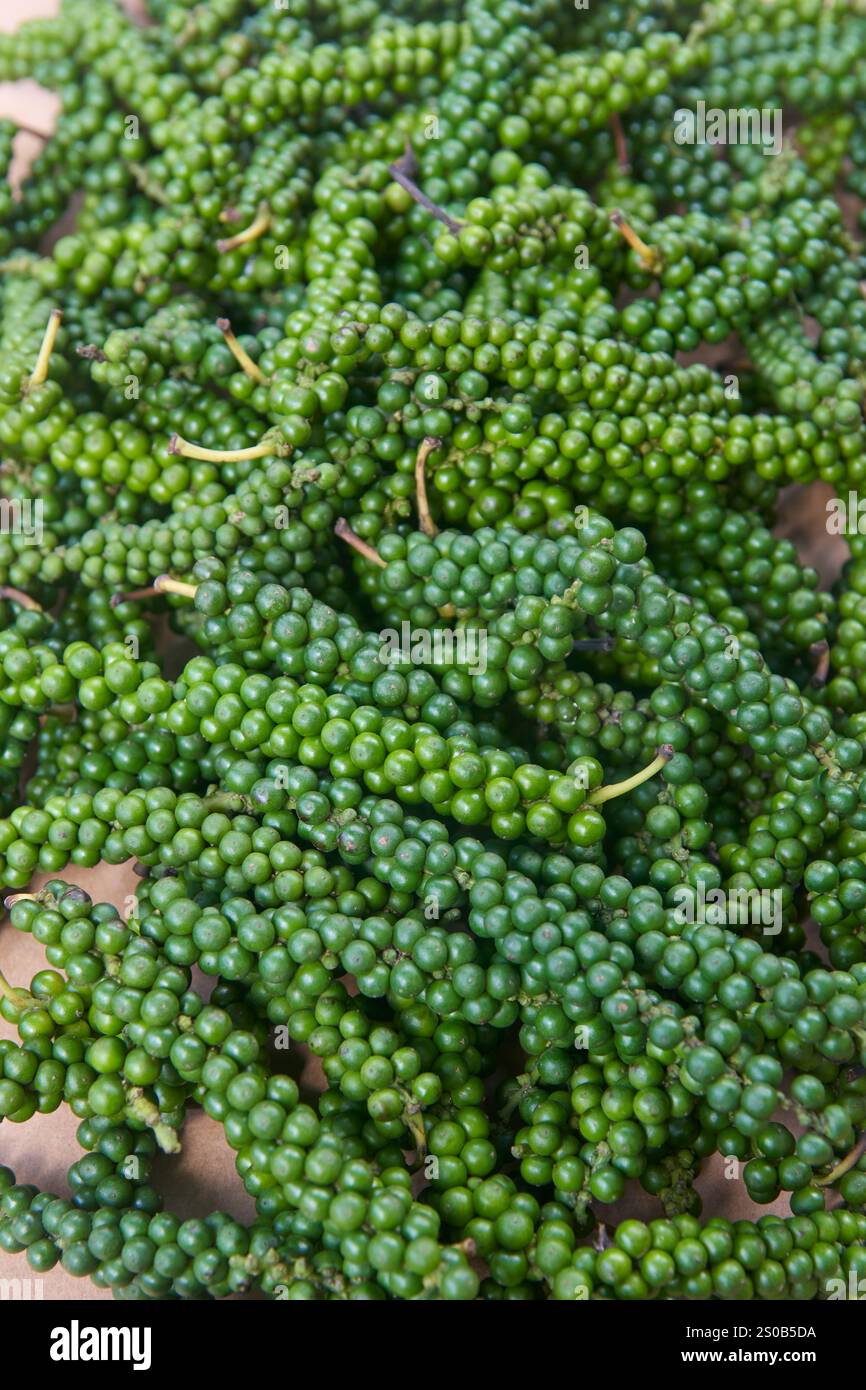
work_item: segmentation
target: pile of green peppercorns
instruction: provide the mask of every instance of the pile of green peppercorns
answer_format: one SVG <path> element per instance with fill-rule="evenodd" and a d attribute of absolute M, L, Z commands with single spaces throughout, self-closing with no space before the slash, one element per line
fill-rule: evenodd
<path fill-rule="evenodd" d="M 866 1276 L 866 542 L 850 523 L 850 559 L 832 592 L 774 530 L 781 489 L 823 480 L 849 505 L 866 476 L 866 10 L 845 0 L 612 0 L 572 13 L 554 0 L 156 0 L 139 25 L 113 0 L 64 0 L 59 15 L 0 36 L 0 81 L 32 76 L 59 94 L 60 113 L 19 193 L 0 189 L 0 870 L 12 929 L 33 934 L 47 962 L 27 986 L 0 973 L 0 1013 L 20 1040 L 0 1039 L 0 1116 L 7 1125 L 70 1106 L 82 1149 L 62 1198 L 0 1172 L 0 1246 L 42 1273 L 58 1265 L 128 1299 L 199 1299 L 255 1290 L 277 1299 L 821 1300 L 835 1282 Z M 257 1218 L 180 1219 L 151 1182 L 156 1152 L 177 1153 L 191 1105 L 221 1125 Z M 790 1202 L 790 1216 L 703 1220 L 695 1182 L 714 1153 L 734 1163 L 752 1203 Z M 785 120 L 783 143 L 680 141 L 683 117 L 703 103 L 724 113 L 751 107 Z M 139 880 L 131 912 L 97 902 L 71 881 L 77 868 L 132 863 Z M 657 1216 L 613 1222 L 605 1209 L 641 1187 Z M 298 1087 L 298 1059 L 316 1057 L 324 1080 L 317 1096 Z M 16 126 L 0 121 L 0 162 L 8 170 Z M 180 673 L 165 659 L 168 627 L 184 647 Z"/>

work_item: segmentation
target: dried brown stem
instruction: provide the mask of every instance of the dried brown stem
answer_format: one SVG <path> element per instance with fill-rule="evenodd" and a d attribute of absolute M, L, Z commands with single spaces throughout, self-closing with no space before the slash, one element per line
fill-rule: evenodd
<path fill-rule="evenodd" d="M 613 135 L 618 165 L 621 170 L 626 173 L 630 172 L 631 167 L 626 140 L 619 112 L 613 112 L 610 117 L 610 123 Z"/>
<path fill-rule="evenodd" d="M 412 176 L 416 170 L 416 162 L 411 147 L 407 145 L 405 154 L 389 166 L 389 172 L 394 180 L 407 192 L 413 200 L 446 226 L 448 230 L 454 234 L 458 234 L 463 225 L 452 218 L 444 210 L 429 199 L 417 185 Z"/>
<path fill-rule="evenodd" d="M 339 539 L 343 540 L 370 562 L 380 567 L 385 567 L 386 562 L 373 547 L 364 541 L 354 531 L 346 520 L 341 517 L 336 522 L 334 528 L 335 533 Z"/>
<path fill-rule="evenodd" d="M 615 646 L 615 639 L 611 636 L 578 639 L 574 642 L 572 650 L 576 652 L 591 651 L 609 652 L 613 650 Z"/>
<path fill-rule="evenodd" d="M 16 603 L 28 610 L 39 612 L 44 611 L 41 605 L 27 594 L 19 589 L 3 584 L 0 588 L 0 599 L 6 599 Z"/>
<path fill-rule="evenodd" d="M 110 607 L 116 607 L 125 601 L 141 600 L 157 596 L 160 592 L 155 586 L 151 585 L 140 589 L 112 595 L 110 601 Z"/>
<path fill-rule="evenodd" d="M 420 529 L 431 538 L 438 534 L 438 527 L 433 519 L 430 511 L 426 485 L 426 463 L 431 453 L 441 446 L 441 440 L 435 437 L 427 436 L 423 440 L 417 454 L 415 466 L 415 479 L 417 506 Z"/>
<path fill-rule="evenodd" d="M 815 666 L 811 678 L 811 684 L 818 687 L 823 686 L 827 683 L 830 665 L 830 645 L 826 639 L 821 639 L 810 646 L 810 654 L 815 660 Z"/>

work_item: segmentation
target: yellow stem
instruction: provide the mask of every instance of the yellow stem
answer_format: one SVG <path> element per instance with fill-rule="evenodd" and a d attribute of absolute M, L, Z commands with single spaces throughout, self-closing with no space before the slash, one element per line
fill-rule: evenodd
<path fill-rule="evenodd" d="M 176 580 L 167 575 L 160 575 L 154 581 L 153 588 L 158 593 L 167 593 L 190 598 L 196 598 L 197 586 L 182 581 Z"/>
<path fill-rule="evenodd" d="M 402 1118 L 404 1123 L 411 1133 L 415 1143 L 416 1153 L 419 1159 L 423 1159 L 427 1152 L 427 1137 L 426 1128 L 420 1106 L 413 1099 L 410 1093 L 401 1087 L 400 1092 L 405 1102 Z"/>
<path fill-rule="evenodd" d="M 245 229 L 228 238 L 218 240 L 216 244 L 217 250 L 221 253 L 229 252 L 258 239 L 267 231 L 271 223 L 271 214 L 267 203 L 262 202 L 259 207 L 252 223 Z"/>
<path fill-rule="evenodd" d="M 32 272 L 38 263 L 36 258 L 26 254 L 15 257 L 13 257 L 0 261 L 0 273 L 24 274 Z"/>
<path fill-rule="evenodd" d="M 266 384 L 268 379 L 239 342 L 232 330 L 231 323 L 228 318 L 217 318 L 216 324 L 223 336 L 227 346 L 243 371 L 252 379 L 261 384 Z"/>
<path fill-rule="evenodd" d="M 627 793 L 653 776 L 669 761 L 673 754 L 673 747 L 669 743 L 661 746 L 655 759 L 643 769 L 631 777 L 620 782 L 600 787 L 591 793 L 587 799 L 589 805 L 597 805 Z"/>
<path fill-rule="evenodd" d="M 659 253 L 645 242 L 634 230 L 625 219 L 619 209 L 611 212 L 611 221 L 638 256 L 644 268 L 650 273 L 657 273 L 661 267 Z"/>
<path fill-rule="evenodd" d="M 247 461 L 275 454 L 281 456 L 288 454 L 291 450 L 276 436 L 266 437 L 257 444 L 240 450 L 215 450 L 196 445 L 185 440 L 179 434 L 173 434 L 169 443 L 169 452 L 184 457 L 214 463 Z"/>
<path fill-rule="evenodd" d="M 165 1153 L 173 1154 L 181 1152 L 181 1144 L 176 1130 L 163 1121 L 158 1106 L 148 1099 L 141 1087 L 134 1087 L 129 1090 L 126 1109 L 127 1114 L 141 1121 L 151 1129 L 159 1147 Z"/>
<path fill-rule="evenodd" d="M 38 901 L 38 895 L 26 892 L 21 892 L 6 896 L 4 900 L 4 907 L 7 911 L 20 901 L 29 900 Z"/>
<path fill-rule="evenodd" d="M 15 987 L 10 984 L 4 975 L 0 971 L 0 996 L 6 999 L 16 1008 L 24 1008 L 30 1005 L 36 1005 L 36 1000 L 29 990 L 19 987 Z"/>
<path fill-rule="evenodd" d="M 380 567 L 385 567 L 386 562 L 373 547 L 364 541 L 354 532 L 345 519 L 341 517 L 336 522 L 334 528 L 335 533 L 340 539 L 345 541 L 360 554 L 370 562 Z"/>
<path fill-rule="evenodd" d="M 59 328 L 63 315 L 61 309 L 52 309 L 43 338 L 34 371 L 29 380 L 28 387 L 32 388 L 43 384 L 47 376 L 51 355 L 54 348 Z"/>
<path fill-rule="evenodd" d="M 865 1133 L 852 1149 L 831 1171 L 828 1175 L 814 1179 L 818 1185 L 833 1185 L 849 1171 L 853 1168 L 866 1151 L 866 1135 Z"/>
<path fill-rule="evenodd" d="M 441 439 L 429 436 L 424 438 L 418 452 L 415 467 L 415 478 L 417 505 L 420 529 L 427 535 L 432 538 L 438 534 L 438 529 L 430 511 L 426 486 L 426 463 L 430 454 L 441 445 Z"/>
<path fill-rule="evenodd" d="M 132 161 L 128 166 L 138 188 L 150 198 L 162 206 L 167 207 L 171 206 L 172 200 L 161 185 L 150 173 L 147 168 L 136 161 Z"/>

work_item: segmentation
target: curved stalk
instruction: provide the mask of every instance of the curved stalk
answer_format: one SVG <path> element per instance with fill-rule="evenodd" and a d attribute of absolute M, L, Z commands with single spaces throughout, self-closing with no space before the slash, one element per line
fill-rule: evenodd
<path fill-rule="evenodd" d="M 617 209 L 610 214 L 611 221 L 638 256 L 644 269 L 651 274 L 658 274 L 661 268 L 661 259 L 659 253 L 645 242 L 634 230 L 623 216 L 621 212 Z"/>
<path fill-rule="evenodd" d="M 427 436 L 423 440 L 417 454 L 415 466 L 415 479 L 417 506 L 420 530 L 433 539 L 438 533 L 438 528 L 430 511 L 426 485 L 426 463 L 429 456 L 440 446 L 442 441 L 438 438 Z"/>
<path fill-rule="evenodd" d="M 815 1178 L 817 1185 L 829 1186 L 834 1184 L 855 1166 L 866 1151 L 866 1134 L 864 1134 L 857 1143 L 826 1176 Z"/>
<path fill-rule="evenodd" d="M 216 243 L 216 248 L 221 254 L 232 251 L 257 240 L 267 231 L 271 224 L 271 214 L 267 203 L 262 203 L 259 207 L 253 222 L 246 228 L 230 237 L 219 239 Z"/>
<path fill-rule="evenodd" d="M 627 793 L 648 780 L 664 767 L 673 755 L 673 745 L 665 744 L 660 747 L 657 756 L 643 769 L 631 777 L 620 782 L 607 785 L 598 788 L 587 797 L 588 804 L 597 805 Z"/>
<path fill-rule="evenodd" d="M 235 450 L 218 450 L 196 445 L 186 440 L 181 435 L 174 433 L 169 442 L 169 452 L 183 457 L 202 461 L 219 463 L 226 462 L 239 462 L 253 460 L 275 454 L 282 457 L 292 450 L 277 437 L 266 437 L 257 444 L 243 449 Z"/>
<path fill-rule="evenodd" d="M 40 604 L 23 591 L 8 585 L 0 585 L 0 599 L 5 599 L 14 602 L 31 611 L 44 612 L 44 610 Z"/>
<path fill-rule="evenodd" d="M 385 568 L 386 562 L 374 548 L 360 538 L 345 519 L 340 517 L 335 524 L 334 530 L 339 539 L 343 540 L 366 559 L 379 567 Z"/>
<path fill-rule="evenodd" d="M 34 370 L 28 382 L 28 390 L 44 383 L 47 377 L 50 360 L 55 344 L 63 314 L 62 310 L 56 308 L 51 311 L 39 352 Z"/>
<path fill-rule="evenodd" d="M 267 384 L 268 379 L 239 342 L 232 329 L 231 321 L 225 317 L 216 319 L 216 325 L 222 334 L 226 345 L 245 374 L 255 381 L 260 384 Z"/>

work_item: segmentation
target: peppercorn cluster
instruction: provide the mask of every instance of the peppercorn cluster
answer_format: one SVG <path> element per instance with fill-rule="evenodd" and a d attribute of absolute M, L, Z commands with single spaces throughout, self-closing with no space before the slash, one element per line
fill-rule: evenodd
<path fill-rule="evenodd" d="M 59 14 L 0 36 L 0 80 L 33 77 L 59 94 L 60 114 L 19 194 L 0 189 L 0 865 L 12 929 L 42 944 L 47 965 L 27 984 L 0 975 L 0 1014 L 18 1033 L 0 1042 L 0 1117 L 5 1127 L 68 1106 L 81 1123 L 65 1198 L 0 1170 L 0 1247 L 133 1299 L 213 1299 L 247 1291 L 298 1300 L 811 1300 L 866 1274 L 866 554 L 854 516 L 849 561 L 832 591 L 776 531 L 781 490 L 821 480 L 849 504 L 866 478 L 866 9 L 847 0 L 615 0 L 566 14 L 560 0 L 152 0 L 140 26 L 113 0 L 64 0 Z M 220 1125 L 257 1217 L 185 1219 L 163 1208 L 153 1158 L 179 1152 L 192 1106 Z M 714 1154 L 735 1167 L 758 1219 L 703 1219 L 696 1181 Z M 122 912 L 75 885 L 77 868 L 134 864 L 138 890 Z M 710 141 L 695 133 L 708 108 L 756 134 Z M 611 1221 L 605 1209 L 642 1188 L 657 1217 Z M 321 1092 L 299 1087 L 299 1059 L 319 1059 Z M 10 164 L 15 124 L 0 121 L 0 165 Z M 73 230 L 50 236 L 73 200 Z M 759 1214 L 787 1194 L 791 1215 Z"/>

